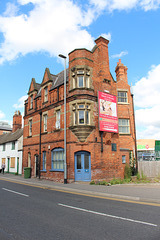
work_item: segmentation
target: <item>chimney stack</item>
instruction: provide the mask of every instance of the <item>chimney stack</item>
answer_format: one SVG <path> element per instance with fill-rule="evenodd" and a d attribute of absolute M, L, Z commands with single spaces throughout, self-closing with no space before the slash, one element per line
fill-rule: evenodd
<path fill-rule="evenodd" d="M 13 117 L 13 127 L 12 132 L 14 132 L 18 129 L 21 129 L 22 127 L 22 116 L 19 110 L 18 112 L 16 111 Z"/>
<path fill-rule="evenodd" d="M 105 78 L 110 79 L 110 74 L 109 61 L 109 57 L 108 48 L 109 40 L 106 39 L 100 36 L 99 38 L 95 40 L 95 42 L 98 48 L 97 62 L 98 64 L 99 73 L 101 73 L 102 78 Z"/>
<path fill-rule="evenodd" d="M 117 65 L 115 69 L 117 82 L 121 80 L 126 81 L 124 82 L 128 82 L 127 76 L 127 72 L 128 68 L 121 63 L 121 59 L 119 59 L 119 63 L 118 61 Z"/>

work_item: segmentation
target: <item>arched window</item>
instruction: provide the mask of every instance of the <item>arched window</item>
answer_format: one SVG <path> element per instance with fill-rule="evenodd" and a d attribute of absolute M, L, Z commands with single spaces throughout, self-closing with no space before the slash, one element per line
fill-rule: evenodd
<path fill-rule="evenodd" d="M 29 151 L 28 156 L 28 167 L 31 167 L 31 153 Z"/>
<path fill-rule="evenodd" d="M 45 172 L 46 168 L 46 151 L 43 151 L 43 169 Z"/>
<path fill-rule="evenodd" d="M 52 150 L 51 159 L 51 170 L 58 171 L 64 171 L 64 149 L 62 148 L 56 148 Z"/>

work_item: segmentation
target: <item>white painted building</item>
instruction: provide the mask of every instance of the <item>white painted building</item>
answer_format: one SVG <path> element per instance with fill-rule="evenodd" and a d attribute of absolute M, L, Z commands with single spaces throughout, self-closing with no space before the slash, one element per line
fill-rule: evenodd
<path fill-rule="evenodd" d="M 0 136 L 0 169 L 2 165 L 2 163 L 5 163 L 6 169 L 5 167 L 5 172 L 10 173 L 18 174 L 22 174 L 22 166 L 23 142 L 23 129 L 17 129 L 15 132 L 9 133 L 4 134 Z"/>

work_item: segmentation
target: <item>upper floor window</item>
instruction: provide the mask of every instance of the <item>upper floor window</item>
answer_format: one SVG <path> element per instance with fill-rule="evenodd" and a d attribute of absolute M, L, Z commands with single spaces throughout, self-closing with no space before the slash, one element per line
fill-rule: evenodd
<path fill-rule="evenodd" d="M 82 104 L 74 104 L 73 107 L 73 121 L 74 125 L 83 125 L 90 124 L 90 105 L 86 103 Z"/>
<path fill-rule="evenodd" d="M 32 120 L 29 120 L 29 136 L 33 135 L 32 134 Z"/>
<path fill-rule="evenodd" d="M 48 100 L 48 87 L 45 87 L 44 90 L 44 102 L 47 102 Z"/>
<path fill-rule="evenodd" d="M 12 142 L 12 150 L 15 150 L 15 142 L 16 141 Z"/>
<path fill-rule="evenodd" d="M 88 69 L 75 69 L 73 73 L 72 71 L 72 85 L 73 89 L 76 88 L 90 88 L 90 70 Z"/>
<path fill-rule="evenodd" d="M 43 117 L 44 121 L 44 132 L 48 131 L 47 130 L 47 115 L 46 113 Z"/>
<path fill-rule="evenodd" d="M 30 100 L 30 109 L 33 109 L 33 95 L 31 95 Z"/>
<path fill-rule="evenodd" d="M 129 119 L 119 119 L 119 133 L 122 134 L 130 134 L 130 130 Z"/>
<path fill-rule="evenodd" d="M 128 102 L 127 95 L 127 91 L 118 91 L 118 103 L 127 103 Z"/>
<path fill-rule="evenodd" d="M 56 129 L 60 129 L 60 110 L 57 110 L 56 113 Z"/>
<path fill-rule="evenodd" d="M 5 144 L 3 144 L 2 151 L 5 151 Z"/>

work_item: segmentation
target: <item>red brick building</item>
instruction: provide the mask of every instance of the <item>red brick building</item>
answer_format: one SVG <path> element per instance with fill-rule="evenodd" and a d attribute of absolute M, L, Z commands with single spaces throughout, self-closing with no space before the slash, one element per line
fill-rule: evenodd
<path fill-rule="evenodd" d="M 129 163 L 130 157 L 135 155 L 136 148 L 133 103 L 133 99 L 127 79 L 127 68 L 119 61 L 116 67 L 116 82 L 110 73 L 109 62 L 108 45 L 109 41 L 100 36 L 95 42 L 96 44 L 92 51 L 85 49 L 76 49 L 69 53 L 69 67 L 67 71 L 66 113 L 66 122 L 67 126 L 66 135 L 67 146 L 66 150 L 67 172 L 67 181 L 83 181 L 98 180 L 124 177 L 124 168 L 126 163 Z M 25 103 L 24 130 L 23 155 L 23 167 L 31 166 L 32 170 L 32 176 L 38 176 L 40 171 L 41 177 L 58 181 L 63 181 L 64 177 L 64 71 L 54 75 L 46 68 L 43 79 L 41 84 L 36 83 L 35 79 L 32 79 L 28 94 L 28 98 Z M 97 91 L 105 92 L 117 96 L 117 110 L 119 125 L 119 132 L 100 132 L 98 121 L 98 102 Z"/>

